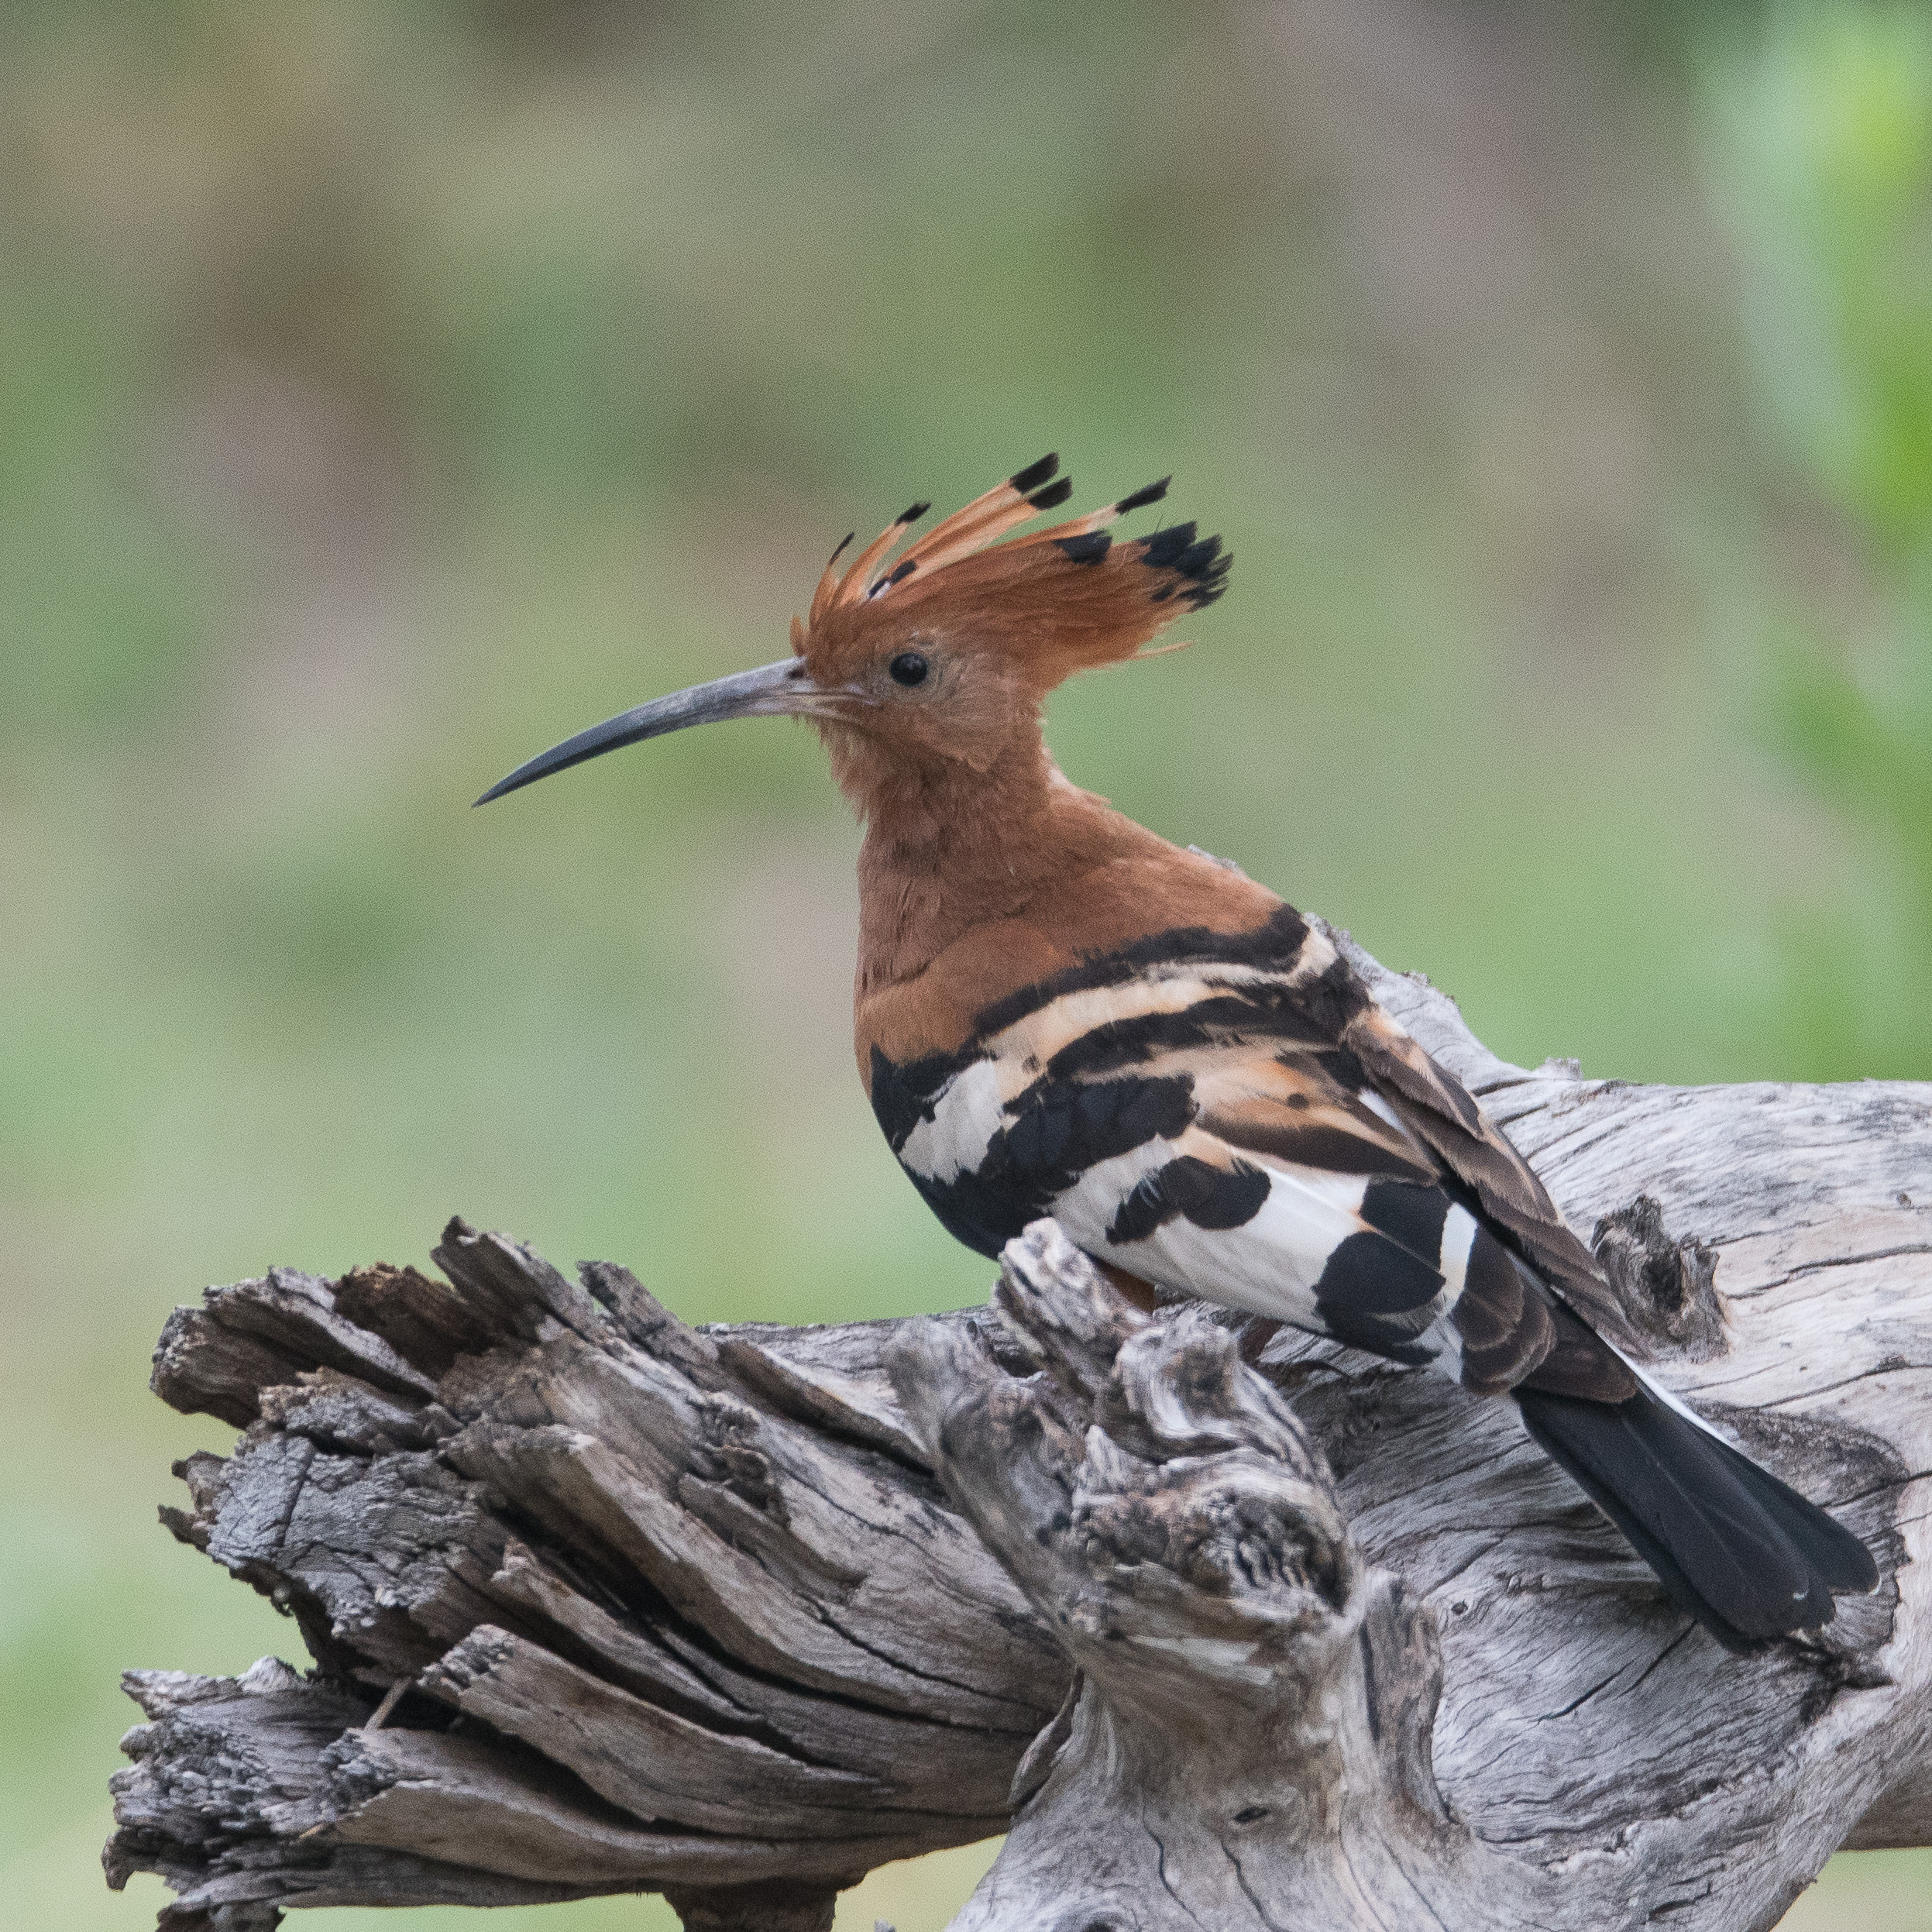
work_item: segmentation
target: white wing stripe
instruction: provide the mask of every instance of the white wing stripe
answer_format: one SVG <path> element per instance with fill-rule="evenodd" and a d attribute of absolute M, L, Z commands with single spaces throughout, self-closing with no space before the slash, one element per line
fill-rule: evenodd
<path fill-rule="evenodd" d="M 1446 1217 L 1441 1239 L 1438 1270 L 1445 1281 L 1442 1312 L 1446 1316 L 1452 1310 L 1464 1290 L 1467 1260 L 1480 1225 L 1460 1205 L 1452 1205 Z"/>
<path fill-rule="evenodd" d="M 899 1153 L 902 1164 L 924 1178 L 943 1184 L 950 1184 L 963 1172 L 978 1171 L 992 1140 L 1003 1123 L 1005 1101 L 998 1062 L 981 1059 L 954 1074 L 933 1098 L 933 1118 L 920 1122 L 908 1136 Z"/>

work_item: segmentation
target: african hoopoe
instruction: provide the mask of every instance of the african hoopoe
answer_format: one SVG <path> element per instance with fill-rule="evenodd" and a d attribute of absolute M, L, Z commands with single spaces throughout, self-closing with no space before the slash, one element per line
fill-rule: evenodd
<path fill-rule="evenodd" d="M 1175 847 L 1068 782 L 1044 748 L 1040 705 L 1073 672 L 1136 656 L 1181 610 L 1201 610 L 1223 593 L 1230 559 L 1190 522 L 1117 543 L 1108 527 L 1165 494 L 1164 480 L 1054 529 L 999 541 L 1071 493 L 1052 455 L 1013 475 L 887 561 L 927 504 L 914 504 L 840 572 L 835 551 L 784 660 L 655 700 L 580 734 L 522 766 L 484 795 L 487 800 L 612 748 L 712 720 L 777 713 L 814 720 L 841 786 L 865 822 L 854 1033 L 861 1075 L 894 1153 L 947 1230 L 986 1256 L 1044 1214 L 1115 1273 L 1290 1322 L 1403 1363 L 1431 1363 L 1478 1395 L 1512 1397 L 1530 1434 L 1621 1530 L 1683 1607 L 1734 1648 L 1826 1622 L 1838 1593 L 1872 1589 L 1876 1567 L 1855 1536 L 1728 1445 L 1604 1341 L 1590 1324 L 1614 1305 L 1603 1274 L 1529 1168 L 1465 1089 L 1377 1005 L 1330 940 L 1270 891 L 1201 854 Z"/>

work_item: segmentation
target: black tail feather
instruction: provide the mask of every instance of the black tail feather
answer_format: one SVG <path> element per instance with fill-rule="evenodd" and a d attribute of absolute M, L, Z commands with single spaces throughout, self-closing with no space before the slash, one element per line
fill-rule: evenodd
<path fill-rule="evenodd" d="M 1674 1600 L 1730 1648 L 1748 1651 L 1776 1636 L 1820 1626 L 1834 1616 L 1833 1590 L 1869 1590 L 1877 1582 L 1876 1566 L 1862 1543 L 1830 1516 L 1645 1389 L 1622 1403 L 1607 1404 L 1521 1387 L 1515 1393 L 1530 1435 L 1589 1494 L 1651 1566 Z"/>
<path fill-rule="evenodd" d="M 1863 1542 L 1849 1529 L 1738 1450 L 1708 1436 L 1705 1439 L 1765 1512 L 1814 1567 L 1834 1593 L 1864 1593 L 1875 1589 L 1879 1579 L 1876 1563 Z"/>

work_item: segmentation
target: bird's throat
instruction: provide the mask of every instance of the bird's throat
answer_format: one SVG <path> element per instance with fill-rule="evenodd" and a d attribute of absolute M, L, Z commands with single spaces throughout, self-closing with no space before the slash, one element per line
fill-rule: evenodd
<path fill-rule="evenodd" d="M 859 982 L 861 990 L 909 980 L 974 926 L 1017 916 L 1071 861 L 1070 842 L 1058 803 L 1081 796 L 1056 772 L 1036 729 L 1013 742 L 984 772 L 950 759 L 880 761 L 871 769 L 841 769 L 840 780 L 865 820 L 867 830 L 858 867 L 861 902 Z"/>

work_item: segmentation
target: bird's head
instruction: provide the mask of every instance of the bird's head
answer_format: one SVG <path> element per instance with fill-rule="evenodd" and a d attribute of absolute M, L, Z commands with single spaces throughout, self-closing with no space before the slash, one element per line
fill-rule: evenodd
<path fill-rule="evenodd" d="M 1188 523 L 1116 542 L 1109 528 L 1122 514 L 1163 498 L 1165 479 L 1071 522 L 1003 542 L 999 540 L 1068 498 L 1072 486 L 1051 455 L 1009 478 L 894 555 L 929 505 L 911 507 L 841 570 L 849 537 L 827 566 L 806 617 L 792 620 L 791 657 L 651 701 L 580 733 L 522 765 L 484 794 L 480 803 L 617 747 L 724 717 L 779 714 L 810 717 L 826 737 L 841 779 L 861 801 L 885 775 L 926 769 L 988 772 L 1020 735 L 1036 733 L 1039 705 L 1050 691 L 1075 671 L 1136 656 L 1181 611 L 1201 608 L 1222 594 L 1232 557 Z"/>

